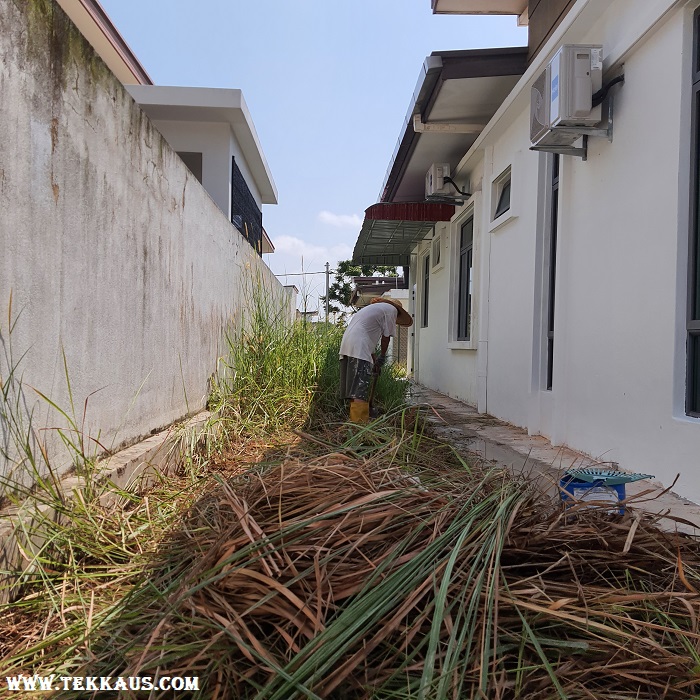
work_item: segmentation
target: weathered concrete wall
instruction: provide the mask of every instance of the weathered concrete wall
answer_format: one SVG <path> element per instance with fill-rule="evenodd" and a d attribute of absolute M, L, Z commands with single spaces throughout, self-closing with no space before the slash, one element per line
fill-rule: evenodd
<path fill-rule="evenodd" d="M 0 377 L 8 378 L 8 303 L 12 296 L 12 316 L 21 314 L 11 338 L 15 361 L 26 352 L 21 364 L 27 411 L 35 409 L 34 424 L 52 428 L 57 422 L 28 386 L 37 388 L 65 408 L 70 404 L 63 368 L 64 352 L 76 411 L 80 418 L 88 396 L 87 429 L 109 447 L 134 440 L 204 407 L 208 381 L 222 352 L 222 329 L 240 317 L 247 281 L 258 273 L 273 290 L 281 289 L 267 268 L 231 224 L 59 8 L 52 0 L 0 0 L 0 310 Z M 7 464 L 0 464 L 0 475 L 7 472 Z"/>

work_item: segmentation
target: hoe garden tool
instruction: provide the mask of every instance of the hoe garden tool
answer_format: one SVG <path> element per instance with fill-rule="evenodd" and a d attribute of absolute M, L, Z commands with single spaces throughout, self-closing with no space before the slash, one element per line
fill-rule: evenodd
<path fill-rule="evenodd" d="M 382 356 L 375 360 L 373 368 L 372 377 L 368 398 L 369 408 L 371 418 L 376 418 L 379 412 L 374 405 L 374 399 L 376 391 L 376 388 L 381 370 L 385 360 Z"/>

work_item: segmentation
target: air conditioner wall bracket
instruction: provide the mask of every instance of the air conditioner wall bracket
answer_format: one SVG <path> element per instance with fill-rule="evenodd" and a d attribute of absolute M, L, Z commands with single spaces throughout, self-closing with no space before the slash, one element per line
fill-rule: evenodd
<path fill-rule="evenodd" d="M 613 138 L 614 97 L 611 93 L 607 99 L 607 122 L 605 128 L 597 127 L 555 127 L 555 131 L 559 133 L 579 135 L 583 137 L 581 147 L 558 145 L 531 146 L 529 150 L 556 153 L 563 155 L 569 155 L 581 157 L 583 161 L 587 160 L 588 136 L 599 137 L 605 137 L 612 144 Z"/>

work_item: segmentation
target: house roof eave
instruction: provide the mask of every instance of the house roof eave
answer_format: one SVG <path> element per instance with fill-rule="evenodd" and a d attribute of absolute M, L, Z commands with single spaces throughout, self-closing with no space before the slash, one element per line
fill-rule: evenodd
<path fill-rule="evenodd" d="M 528 0 L 431 0 L 431 7 L 433 14 L 490 15 L 522 15 L 528 9 Z"/>
<path fill-rule="evenodd" d="M 379 197 L 379 202 L 406 201 L 417 201 L 422 194 L 414 189 L 405 195 L 400 193 L 404 179 L 413 160 L 420 161 L 421 178 L 431 164 L 425 158 L 426 144 L 436 144 L 434 163 L 449 160 L 453 168 L 478 137 L 478 133 L 450 135 L 415 132 L 413 120 L 419 114 L 422 121 L 429 122 L 434 114 L 457 113 L 465 104 L 463 94 L 455 96 L 449 85 L 458 85 L 466 91 L 470 85 L 479 86 L 479 90 L 472 90 L 470 107 L 487 121 L 491 117 L 507 94 L 527 68 L 527 47 L 507 47 L 505 48 L 434 52 L 424 61 L 395 150 L 385 177 Z"/>
<path fill-rule="evenodd" d="M 114 25 L 104 9 L 97 0 L 57 0 L 58 4 L 118 79 L 124 84 L 152 85 L 153 83 L 147 72 Z"/>
<path fill-rule="evenodd" d="M 261 198 L 262 204 L 277 204 L 278 200 L 277 189 L 241 90 L 237 89 L 211 88 L 199 88 L 176 86 L 128 86 L 129 93 L 151 119 L 167 121 L 222 122 L 229 124 L 241 149 Z"/>

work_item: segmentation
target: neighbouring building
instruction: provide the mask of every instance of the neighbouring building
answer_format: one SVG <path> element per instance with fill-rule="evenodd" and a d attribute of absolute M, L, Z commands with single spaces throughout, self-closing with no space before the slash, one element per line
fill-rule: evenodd
<path fill-rule="evenodd" d="M 220 209 L 260 255 L 274 250 L 262 224 L 262 204 L 277 204 L 277 193 L 246 103 L 240 90 L 228 89 L 131 85 L 127 90 L 210 195 Z"/>
<path fill-rule="evenodd" d="M 700 2 L 662 0 L 432 0 L 433 11 L 458 14 L 511 13 L 530 28 L 528 47 L 434 53 L 426 59 L 378 203 L 369 207 L 354 252 L 355 263 L 409 265 L 415 331 L 408 364 L 418 382 L 465 401 L 490 414 L 622 468 L 654 474 L 669 486 L 680 473 L 676 490 L 695 500 L 700 500 L 700 137 Z M 558 124 L 553 121 L 563 102 L 582 86 L 595 124 Z M 564 45 L 582 48 L 569 50 L 571 84 L 566 87 L 558 52 Z M 589 63 L 582 75 L 575 72 L 585 54 Z"/>
<path fill-rule="evenodd" d="M 0 455 L 11 455 L 15 417 L 38 439 L 60 448 L 54 428 L 65 426 L 33 389 L 37 389 L 75 417 L 76 424 L 99 441 L 99 451 L 132 442 L 204 408 L 210 379 L 226 349 L 225 332 L 240 321 L 251 298 L 250 284 L 262 284 L 283 300 L 289 297 L 260 256 L 272 250 L 262 226 L 262 205 L 276 202 L 276 190 L 241 91 L 156 87 L 96 0 L 0 0 L 0 133 L 0 307 L 0 373 L 5 391 L 0 412 Z M 14 464 L 0 458 L 0 477 L 6 477 Z M 8 378 L 23 382 L 10 393 Z"/>

